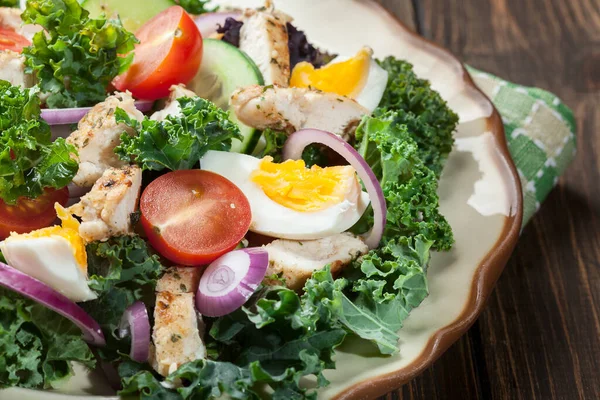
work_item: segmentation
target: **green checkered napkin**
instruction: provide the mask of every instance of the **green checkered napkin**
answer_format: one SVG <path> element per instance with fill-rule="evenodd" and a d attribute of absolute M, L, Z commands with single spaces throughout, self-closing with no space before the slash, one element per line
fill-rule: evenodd
<path fill-rule="evenodd" d="M 519 173 L 523 190 L 524 206 L 523 224 L 524 226 L 539 208 L 541 203 L 558 181 L 558 177 L 562 174 L 576 154 L 576 128 L 573 112 L 554 95 L 544 90 L 516 85 L 489 74 L 470 68 L 468 68 L 475 82 L 492 101 L 500 114 L 504 123 L 508 146 Z"/>

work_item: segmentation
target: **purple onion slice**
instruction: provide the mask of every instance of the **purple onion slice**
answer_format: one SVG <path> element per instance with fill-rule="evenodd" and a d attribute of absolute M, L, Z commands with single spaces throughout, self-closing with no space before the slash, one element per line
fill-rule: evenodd
<path fill-rule="evenodd" d="M 241 307 L 256 290 L 265 276 L 269 261 L 267 250 L 259 247 L 231 251 L 211 263 L 204 272 L 200 280 L 196 298 L 196 308 L 203 315 L 214 317 L 222 316 L 230 313 Z"/>
<path fill-rule="evenodd" d="M 119 327 L 119 336 L 122 338 L 131 335 L 131 342 L 130 357 L 135 361 L 142 363 L 148 361 L 150 340 L 150 324 L 147 310 L 143 302 L 137 301 L 126 309 L 122 317 Z"/>
<path fill-rule="evenodd" d="M 57 291 L 36 279 L 12 267 L 0 262 L 0 285 L 16 292 L 23 296 L 35 301 L 63 316 L 71 321 L 82 330 L 85 339 L 89 344 L 97 346 L 104 346 L 106 342 L 103 334 L 98 323 L 80 307 L 65 296 Z"/>
<path fill-rule="evenodd" d="M 82 107 L 78 108 L 50 109 L 41 109 L 41 117 L 50 125 L 61 125 L 78 123 L 93 107 Z M 135 105 L 138 110 L 142 112 L 146 112 L 151 110 L 154 102 L 147 100 L 140 100 L 135 102 Z"/>
<path fill-rule="evenodd" d="M 369 196 L 374 213 L 374 224 L 372 228 L 363 238 L 366 244 L 372 249 L 378 247 L 384 232 L 386 221 L 387 208 L 385 198 L 380 184 L 378 180 L 369 165 L 359 153 L 349 144 L 340 137 L 332 133 L 316 129 L 302 129 L 290 135 L 285 143 L 283 151 L 283 159 L 300 159 L 303 151 L 309 144 L 318 143 L 327 146 L 340 155 L 355 169 L 359 177 L 362 181 Z"/>

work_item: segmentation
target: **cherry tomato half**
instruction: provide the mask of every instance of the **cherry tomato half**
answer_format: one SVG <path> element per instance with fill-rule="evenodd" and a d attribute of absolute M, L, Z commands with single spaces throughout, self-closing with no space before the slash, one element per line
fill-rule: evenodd
<path fill-rule="evenodd" d="M 130 90 L 135 98 L 153 100 L 165 97 L 169 94 L 169 89 L 173 84 L 187 83 L 194 77 L 198 70 L 202 59 L 203 44 L 201 35 L 196 25 L 190 16 L 179 6 L 172 6 L 154 17 L 139 29 L 135 35 L 141 42 L 135 46 L 133 62 L 127 71 L 115 78 L 112 83 L 120 91 Z"/>
<path fill-rule="evenodd" d="M 248 230 L 251 222 L 251 212 L 248 200 L 238 187 L 225 178 L 212 172 L 201 170 L 179 170 L 165 174 L 151 182 L 143 192 L 140 201 L 141 223 L 151 245 L 166 258 L 180 265 L 194 266 L 205 265 L 234 248 L 242 239 Z"/>
<path fill-rule="evenodd" d="M 67 187 L 58 190 L 50 188 L 45 189 L 44 193 L 40 197 L 33 199 L 23 197 L 18 200 L 16 205 L 8 205 L 0 200 L 0 239 L 2 240 L 9 236 L 10 232 L 25 233 L 52 225 L 57 216 L 53 205 L 57 202 L 65 207 L 69 199 L 69 191 Z"/>
<path fill-rule="evenodd" d="M 21 52 L 23 48 L 31 45 L 31 43 L 28 39 L 12 30 L 0 28 L 0 50 L 8 50 L 16 52 Z"/>

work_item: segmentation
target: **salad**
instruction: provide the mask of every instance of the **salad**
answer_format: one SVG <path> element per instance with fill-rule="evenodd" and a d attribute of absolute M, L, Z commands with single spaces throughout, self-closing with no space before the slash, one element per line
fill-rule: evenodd
<path fill-rule="evenodd" d="M 146 399 L 275 398 L 316 398 L 316 389 L 327 385 L 326 370 L 335 368 L 335 349 L 350 337 L 371 343 L 383 356 L 400 352 L 397 333 L 410 313 L 428 296 L 427 271 L 431 251 L 449 251 L 453 244 L 452 229 L 439 211 L 438 184 L 459 118 L 425 80 L 419 79 L 408 62 L 392 57 L 377 60 L 368 46 L 357 46 L 355 54 L 336 55 L 315 47 L 289 16 L 269 2 L 259 9 L 214 9 L 201 0 L 30 0 L 23 2 L 0 0 L 0 171 L 0 388 L 15 386 L 36 389 L 56 389 L 73 375 L 73 362 L 102 370 L 119 396 Z"/>

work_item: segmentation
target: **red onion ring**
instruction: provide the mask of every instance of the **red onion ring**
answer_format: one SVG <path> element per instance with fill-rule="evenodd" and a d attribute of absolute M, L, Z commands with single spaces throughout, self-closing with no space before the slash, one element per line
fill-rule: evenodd
<path fill-rule="evenodd" d="M 362 181 L 369 195 L 374 213 L 374 224 L 372 229 L 362 238 L 371 250 L 378 247 L 384 232 L 386 221 L 387 208 L 385 198 L 380 184 L 378 180 L 368 164 L 360 154 L 350 145 L 340 137 L 332 133 L 316 129 L 302 129 L 290 135 L 285 144 L 283 150 L 283 159 L 300 159 L 306 146 L 314 143 L 318 143 L 327 146 L 340 155 L 356 170 L 358 175 Z"/>
<path fill-rule="evenodd" d="M 79 306 L 60 293 L 34 278 L 12 267 L 0 262 L 0 285 L 16 292 L 47 307 L 71 321 L 82 330 L 85 339 L 89 344 L 97 346 L 103 346 L 106 344 L 104 336 L 98 323 Z"/>
<path fill-rule="evenodd" d="M 82 107 L 78 108 L 50 109 L 41 109 L 41 117 L 50 125 L 61 125 L 78 123 L 93 107 Z M 149 100 L 140 100 L 135 102 L 135 105 L 138 110 L 142 112 L 146 112 L 151 110 L 154 102 Z"/>
<path fill-rule="evenodd" d="M 209 38 L 212 34 L 217 33 L 218 25 L 223 26 L 227 18 L 237 18 L 241 15 L 241 11 L 229 11 L 227 12 L 221 12 L 207 13 L 196 16 L 194 20 L 203 38 Z"/>
<path fill-rule="evenodd" d="M 196 308 L 203 315 L 214 317 L 222 316 L 230 313 L 241 307 L 256 290 L 265 276 L 269 261 L 268 254 L 264 248 L 256 247 L 231 251 L 211 263 L 206 269 L 201 277 L 196 295 Z"/>
<path fill-rule="evenodd" d="M 127 308 L 124 313 L 120 322 L 119 329 L 119 336 L 122 338 L 131 335 L 131 342 L 130 357 L 135 361 L 142 363 L 148 361 L 150 340 L 150 325 L 147 310 L 143 302 L 137 301 Z"/>

